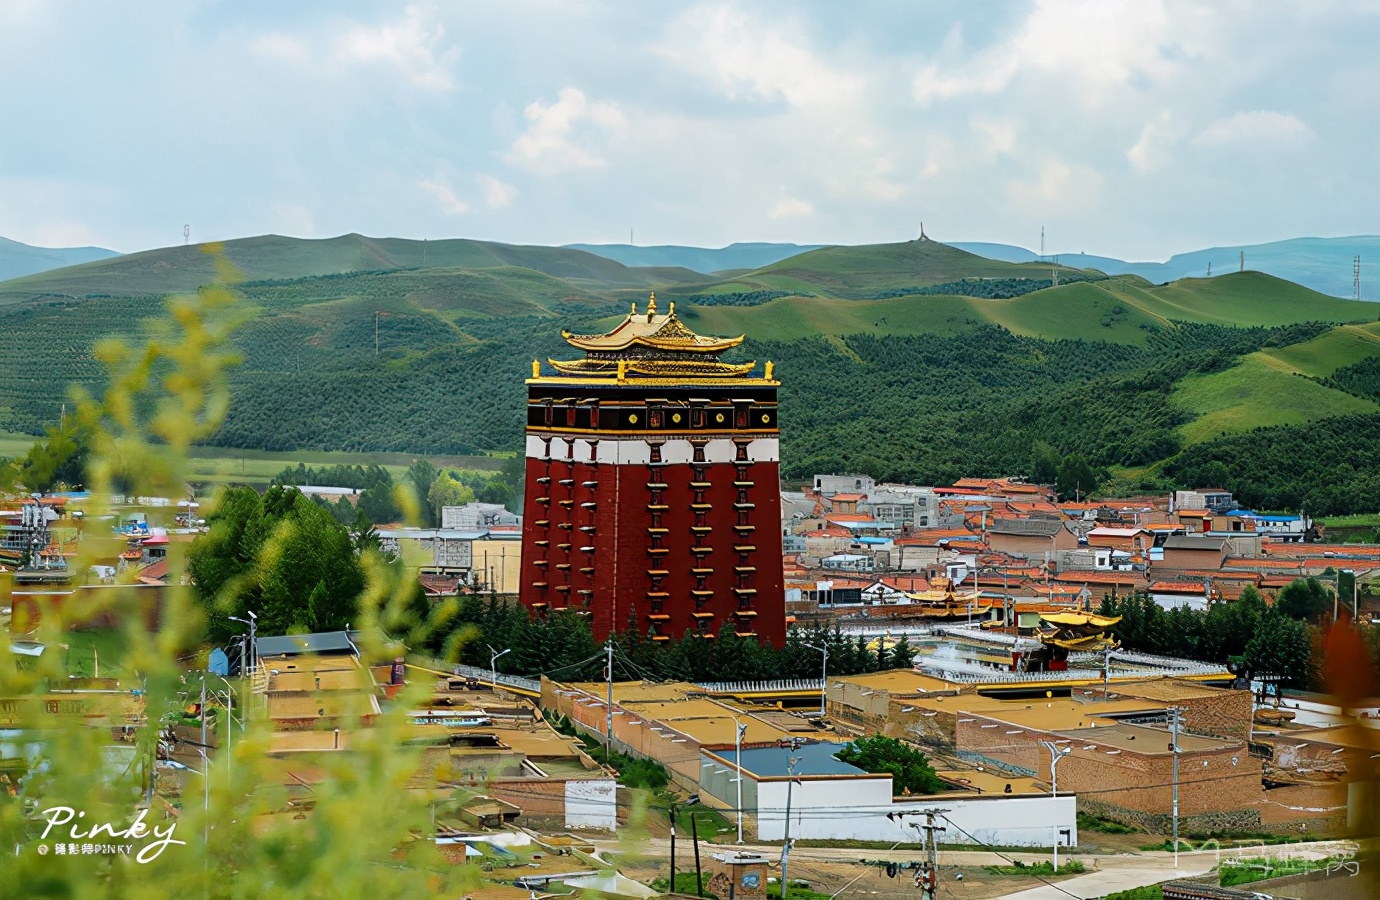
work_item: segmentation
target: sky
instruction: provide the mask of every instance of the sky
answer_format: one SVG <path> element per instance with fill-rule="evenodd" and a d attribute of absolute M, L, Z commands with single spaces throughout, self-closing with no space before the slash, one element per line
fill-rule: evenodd
<path fill-rule="evenodd" d="M 1150 260 L 1205 246 L 1380 232 L 1380 2 L 1176 2 L 1097 0 L 809 3 L 535 2 L 87 2 L 0 0 L 0 236 L 44 246 L 98 245 L 125 252 L 180 243 L 187 224 L 194 242 L 272 233 L 311 238 L 349 233 L 418 238 L 467 237 L 518 243 L 635 243 L 718 246 L 737 241 L 862 244 L 912 239 L 921 227 L 935 240 L 1012 242 L 1038 251 L 1043 226 L 1048 250 Z"/>

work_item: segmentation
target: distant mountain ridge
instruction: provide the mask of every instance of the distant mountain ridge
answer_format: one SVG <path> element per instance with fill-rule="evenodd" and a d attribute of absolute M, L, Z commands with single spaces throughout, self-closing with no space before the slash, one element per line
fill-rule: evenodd
<path fill-rule="evenodd" d="M 39 247 L 0 237 L 0 281 L 7 280 L 54 269 L 118 256 L 118 252 L 98 247 L 54 248 Z"/>
<path fill-rule="evenodd" d="M 580 250 L 611 259 L 631 267 L 680 267 L 706 274 L 736 270 L 753 270 L 765 267 L 798 254 L 817 249 L 828 245 L 800 245 L 791 243 L 737 242 L 721 248 L 707 248 L 673 245 L 642 246 L 627 244 L 568 244 L 566 248 Z"/>
<path fill-rule="evenodd" d="M 1245 270 L 1263 272 L 1336 297 L 1353 298 L 1354 257 L 1361 256 L 1361 299 L 1380 300 L 1380 235 L 1362 235 L 1335 238 L 1302 237 L 1261 244 L 1216 247 L 1176 254 L 1165 262 L 1136 262 L 1081 253 L 1049 254 L 1045 259 L 1076 268 L 1096 268 L 1110 275 L 1135 274 L 1155 283 L 1171 282 L 1185 277 L 1206 277 L 1210 265 L 1213 276 L 1239 271 L 1243 254 Z M 953 246 L 990 258 L 1011 262 L 1033 262 L 1040 259 L 1039 255 L 1025 248 L 1006 244 L 979 242 L 954 242 Z"/>

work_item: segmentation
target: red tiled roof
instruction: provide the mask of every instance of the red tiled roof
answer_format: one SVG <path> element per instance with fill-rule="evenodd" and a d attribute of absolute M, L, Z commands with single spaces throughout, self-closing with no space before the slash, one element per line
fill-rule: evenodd
<path fill-rule="evenodd" d="M 139 581 L 146 583 L 161 583 L 167 578 L 169 571 L 169 564 L 167 560 L 161 560 L 144 568 L 139 574 Z"/>
<path fill-rule="evenodd" d="M 1173 593 L 1184 593 L 1203 594 L 1205 590 L 1205 584 L 1196 582 L 1156 581 L 1149 586 L 1150 592 Z"/>
<path fill-rule="evenodd" d="M 865 499 L 866 495 L 854 493 L 841 493 L 833 495 L 829 500 L 837 502 L 839 501 L 846 502 L 858 502 Z"/>
<path fill-rule="evenodd" d="M 1142 585 L 1146 583 L 1146 578 L 1142 573 L 1134 572 L 1072 570 L 1058 573 L 1055 577 L 1054 581 L 1069 584 L 1089 584 Z"/>

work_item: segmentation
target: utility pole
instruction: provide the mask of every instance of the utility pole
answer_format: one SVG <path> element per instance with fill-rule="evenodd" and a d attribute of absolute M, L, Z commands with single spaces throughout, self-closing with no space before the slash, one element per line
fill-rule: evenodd
<path fill-rule="evenodd" d="M 677 804 L 673 802 L 670 805 L 670 892 L 675 894 L 676 855 L 675 851 L 676 835 L 676 824 Z"/>
<path fill-rule="evenodd" d="M 1109 645 L 1104 648 L 1104 702 L 1110 699 L 1109 689 L 1110 681 L 1110 671 L 1112 647 Z"/>
<path fill-rule="evenodd" d="M 1179 849 L 1178 832 L 1179 828 L 1179 754 L 1178 737 L 1180 708 L 1171 706 L 1170 712 L 1170 720 L 1173 788 L 1172 807 L 1172 835 L 1175 871 L 1179 869 L 1179 861 L 1178 857 Z"/>
<path fill-rule="evenodd" d="M 914 827 L 925 832 L 924 839 L 926 850 L 926 861 L 923 869 L 916 874 L 917 887 L 921 888 L 921 897 L 925 900 L 936 900 L 938 864 L 937 859 L 937 839 L 936 832 L 944 832 L 946 828 L 935 825 L 935 817 L 949 810 L 929 809 L 924 811 L 926 818 L 926 824 L 913 823 Z"/>
<path fill-rule="evenodd" d="M 737 844 L 744 844 L 743 831 L 742 771 L 741 760 L 742 740 L 747 729 L 747 724 L 740 722 L 736 722 L 735 747 L 736 789 L 737 797 L 736 801 L 737 817 Z"/>
<path fill-rule="evenodd" d="M 612 634 L 606 641 L 607 662 L 606 727 L 606 740 L 605 745 L 606 763 L 611 752 L 611 744 L 614 712 L 613 707 L 613 658 L 614 646 Z M 672 827 L 674 836 L 674 820 L 673 818 Z M 674 882 L 671 886 L 674 890 Z"/>
<path fill-rule="evenodd" d="M 497 689 L 496 672 L 496 663 L 497 659 L 510 652 L 511 648 L 507 648 L 501 651 L 497 651 L 490 645 L 486 645 L 491 652 L 491 687 L 495 694 Z"/>
<path fill-rule="evenodd" d="M 694 852 L 694 856 L 696 873 L 696 895 L 702 898 L 704 893 L 703 882 L 703 877 L 700 854 L 698 842 L 697 825 L 697 821 L 692 809 L 690 816 L 690 821 L 692 828 L 692 844 Z"/>
<path fill-rule="evenodd" d="M 827 668 L 829 653 L 827 644 L 815 645 L 806 642 L 802 642 L 802 646 L 815 650 L 822 653 L 822 669 L 819 714 L 822 720 L 826 714 L 827 676 Z"/>
<path fill-rule="evenodd" d="M 787 791 L 783 840 L 783 848 L 781 862 L 781 889 L 780 900 L 788 900 L 789 883 L 788 872 L 788 864 L 791 845 L 790 836 L 790 820 L 792 793 L 792 789 L 795 778 L 795 767 L 799 759 L 795 754 L 803 742 L 801 738 L 791 738 L 789 744 L 791 755 L 789 759 L 787 775 Z"/>

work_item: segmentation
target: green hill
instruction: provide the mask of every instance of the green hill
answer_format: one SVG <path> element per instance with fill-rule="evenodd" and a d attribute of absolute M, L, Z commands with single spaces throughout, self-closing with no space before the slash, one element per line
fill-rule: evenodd
<path fill-rule="evenodd" d="M 244 360 L 231 374 L 232 405 L 215 444 L 246 449 L 456 454 L 513 448 L 521 442 L 523 385 L 530 360 L 572 355 L 558 333 L 606 328 L 653 290 L 676 302 L 687 323 L 701 332 L 748 336 L 736 359 L 774 360 L 783 382 L 784 468 L 791 477 L 829 469 L 863 470 L 878 476 L 937 482 L 965 475 L 1025 472 L 1037 441 L 1098 465 L 1170 470 L 1184 449 L 1263 426 L 1310 428 L 1341 415 L 1380 416 L 1380 330 L 1374 306 L 1333 298 L 1251 271 L 1155 287 L 1139 277 L 1060 268 L 1056 287 L 1049 265 L 996 262 L 930 241 L 813 250 L 757 270 L 717 280 L 681 269 L 639 269 L 573 249 L 513 246 L 469 240 L 421 242 L 346 236 L 320 242 L 265 236 L 225 243 L 225 255 L 245 276 L 237 288 L 254 312 L 235 338 Z M 76 266 L 0 283 L 0 430 L 36 433 L 57 420 L 69 383 L 99 387 L 104 376 L 90 354 L 93 342 L 107 336 L 136 334 L 169 294 L 193 290 L 213 277 L 213 260 L 198 247 L 176 247 Z"/>
<path fill-rule="evenodd" d="M 352 234 L 324 240 L 306 240 L 269 235 L 221 243 L 225 257 L 248 281 L 277 280 L 430 267 L 472 270 L 525 268 L 577 284 L 596 284 L 605 288 L 707 283 L 712 279 L 686 269 L 634 269 L 587 252 L 563 248 L 518 246 L 462 239 L 431 241 L 373 238 Z M 192 291 L 216 278 L 214 263 L 202 244 L 145 251 L 0 282 L 0 302 L 43 296 L 66 296 L 159 294 Z"/>

